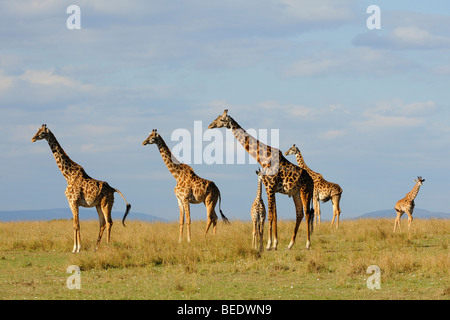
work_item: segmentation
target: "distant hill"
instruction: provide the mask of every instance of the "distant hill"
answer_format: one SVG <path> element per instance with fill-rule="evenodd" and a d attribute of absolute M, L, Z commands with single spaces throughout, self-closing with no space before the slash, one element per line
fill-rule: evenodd
<path fill-rule="evenodd" d="M 424 219 L 450 219 L 450 213 L 440 212 L 434 212 L 419 208 L 415 208 L 413 214 L 413 218 Z M 386 209 L 388 210 L 383 210 L 371 212 L 362 215 L 355 218 L 355 219 L 368 218 L 396 218 L 396 211 L 393 209 Z M 405 213 L 402 217 L 407 216 Z"/>
<path fill-rule="evenodd" d="M 72 219 L 72 214 L 70 208 L 56 208 L 52 209 L 32 210 L 3 211 L 0 211 L 0 221 L 4 222 L 13 221 L 46 221 L 60 219 Z M 153 215 L 143 213 L 135 212 L 131 209 L 125 221 L 131 220 L 135 220 L 153 222 L 158 221 L 163 222 L 167 222 L 167 220 Z M 95 208 L 79 208 L 79 216 L 80 220 L 98 220 L 98 215 Z M 113 220 L 122 220 L 125 210 L 121 211 L 112 211 L 112 216 Z"/>

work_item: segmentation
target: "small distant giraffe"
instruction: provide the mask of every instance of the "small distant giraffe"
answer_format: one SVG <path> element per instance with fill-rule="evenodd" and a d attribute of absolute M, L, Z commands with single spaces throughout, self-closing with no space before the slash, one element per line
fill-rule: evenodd
<path fill-rule="evenodd" d="M 332 227 L 336 217 L 336 229 L 339 225 L 339 219 L 341 211 L 339 206 L 341 197 L 343 190 L 338 184 L 329 182 L 324 179 L 322 175 L 311 170 L 306 164 L 299 149 L 294 144 L 289 150 L 285 152 L 285 155 L 295 154 L 298 165 L 303 169 L 307 171 L 314 181 L 314 192 L 313 199 L 316 218 L 316 223 L 318 218 L 319 225 L 321 222 L 321 218 L 320 201 L 325 202 L 329 201 L 331 199 L 333 206 L 333 216 L 331 224 Z"/>
<path fill-rule="evenodd" d="M 408 231 L 409 229 L 413 218 L 412 216 L 415 205 L 414 200 L 418 194 L 420 188 L 425 180 L 420 176 L 414 180 L 416 183 L 413 188 L 404 198 L 400 200 L 396 203 L 395 208 L 397 215 L 394 224 L 394 232 L 396 231 L 396 227 L 398 224 L 400 231 L 401 229 L 400 223 L 401 217 L 406 211 L 408 217 Z"/>
<path fill-rule="evenodd" d="M 263 169 L 263 180 L 268 200 L 268 214 L 269 234 L 267 246 L 268 250 L 277 249 L 278 240 L 277 233 L 277 215 L 275 194 L 280 193 L 292 196 L 294 202 L 296 214 L 296 221 L 293 234 L 288 247 L 289 250 L 294 245 L 297 232 L 304 215 L 306 220 L 307 226 L 306 230 L 307 236 L 306 248 L 311 248 L 310 236 L 313 231 L 313 222 L 314 210 L 310 208 L 314 187 L 313 181 L 309 174 L 304 170 L 288 161 L 279 149 L 273 148 L 261 142 L 247 133 L 232 117 L 227 114 L 228 110 L 224 110 L 223 114 L 218 116 L 209 126 L 209 129 L 226 127 L 231 130 L 236 139 L 252 157 L 256 159 Z"/>
<path fill-rule="evenodd" d="M 213 225 L 213 234 L 217 233 L 216 232 L 217 216 L 215 211 L 215 207 L 219 198 L 219 211 L 224 222 L 229 224 L 228 220 L 222 212 L 220 208 L 221 197 L 219 189 L 214 182 L 201 178 L 195 174 L 194 170 L 189 166 L 180 162 L 174 157 L 164 141 L 155 128 L 143 143 L 144 146 L 148 144 L 156 144 L 167 167 L 177 182 L 174 192 L 177 198 L 180 214 L 180 224 L 179 241 L 181 243 L 184 223 L 184 217 L 186 214 L 187 232 L 187 240 L 189 243 L 191 239 L 190 226 L 190 203 L 195 204 L 204 203 L 207 211 L 207 223 L 205 233 L 206 236 L 211 224 Z"/>
<path fill-rule="evenodd" d="M 79 216 L 79 206 L 86 207 L 96 207 L 98 213 L 100 224 L 100 230 L 95 250 L 98 249 L 105 227 L 107 231 L 107 243 L 110 244 L 110 234 L 113 223 L 111 216 L 111 212 L 114 201 L 114 193 L 116 192 L 120 194 L 126 203 L 126 210 L 122 221 L 123 225 L 131 207 L 127 202 L 120 191 L 110 186 L 107 182 L 96 180 L 87 175 L 83 167 L 71 160 L 65 152 L 51 131 L 44 124 L 37 132 L 31 141 L 34 142 L 38 140 L 46 139 L 52 151 L 57 164 L 67 182 L 67 187 L 65 191 L 73 216 L 74 242 L 73 253 L 79 253 L 81 246 Z"/>
<path fill-rule="evenodd" d="M 252 246 L 257 250 L 259 249 L 260 253 L 263 249 L 263 238 L 264 224 L 266 216 L 266 211 L 263 199 L 262 198 L 262 174 L 260 169 L 256 173 L 258 177 L 258 183 L 257 194 L 251 208 L 251 215 L 253 223 L 253 231 L 252 236 L 253 234 Z M 258 237 L 259 239 L 259 247 L 258 244 Z"/>

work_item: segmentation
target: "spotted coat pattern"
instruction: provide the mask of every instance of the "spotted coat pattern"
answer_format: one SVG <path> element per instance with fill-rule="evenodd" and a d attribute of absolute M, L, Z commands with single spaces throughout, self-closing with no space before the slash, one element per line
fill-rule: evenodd
<path fill-rule="evenodd" d="M 418 179 L 414 180 L 416 183 L 411 191 L 407 193 L 405 197 L 397 202 L 395 206 L 395 211 L 396 209 L 397 216 L 394 223 L 394 233 L 396 230 L 397 224 L 400 230 L 401 229 L 400 222 L 401 217 L 405 212 L 408 216 L 408 230 L 410 226 L 413 219 L 412 215 L 415 207 L 415 203 L 414 201 L 418 194 L 420 188 L 425 180 L 419 176 Z"/>
<path fill-rule="evenodd" d="M 339 219 L 341 211 L 340 208 L 340 201 L 343 190 L 338 184 L 330 182 L 324 179 L 320 173 L 315 172 L 308 167 L 305 162 L 299 149 L 298 149 L 295 144 L 285 153 L 286 156 L 291 154 L 295 154 L 298 165 L 303 169 L 307 171 L 312 178 L 314 182 L 314 189 L 313 200 L 315 212 L 316 220 L 318 219 L 319 225 L 321 221 L 320 201 L 325 202 L 329 201 L 331 199 L 333 206 L 333 216 L 331 224 L 332 226 L 336 217 L 336 229 L 339 225 Z"/>
<path fill-rule="evenodd" d="M 176 180 L 177 183 L 174 192 L 177 199 L 180 213 L 180 223 L 179 240 L 181 243 L 185 217 L 186 215 L 187 233 L 187 240 L 189 243 L 191 239 L 190 224 L 191 220 L 190 215 L 190 204 L 198 204 L 203 202 L 206 208 L 207 214 L 207 221 L 205 235 L 206 235 L 212 223 L 214 235 L 216 232 L 216 227 L 218 218 L 214 209 L 219 199 L 219 211 L 224 222 L 229 223 L 227 219 L 220 208 L 221 197 L 219 189 L 214 182 L 202 178 L 196 175 L 193 169 L 188 165 L 181 163 L 175 158 L 158 132 L 155 128 L 147 139 L 143 141 L 144 146 L 148 144 L 156 144 L 159 150 L 163 160 L 169 170 Z"/>
<path fill-rule="evenodd" d="M 122 221 L 124 225 L 125 218 L 129 212 L 131 205 L 127 203 L 124 197 L 120 191 L 112 187 L 106 182 L 98 180 L 92 178 L 85 172 L 84 168 L 70 159 L 61 146 L 52 132 L 44 124 L 37 132 L 32 139 L 32 142 L 45 139 L 48 143 L 56 161 L 57 165 L 67 182 L 65 193 L 67 199 L 73 215 L 74 239 L 73 253 L 79 253 L 81 246 L 79 216 L 79 206 L 86 207 L 96 207 L 99 218 L 100 225 L 100 229 L 96 247 L 98 249 L 105 227 L 107 231 L 107 243 L 110 243 L 110 233 L 113 222 L 111 216 L 111 212 L 114 201 L 114 193 L 118 192 L 126 202 L 126 211 Z"/>
<path fill-rule="evenodd" d="M 266 210 L 262 196 L 262 181 L 263 177 L 259 169 L 256 173 L 258 177 L 258 183 L 257 194 L 252 205 L 251 210 L 251 215 L 253 223 L 252 241 L 252 245 L 256 250 L 263 251 L 263 242 L 264 224 L 266 217 Z"/>
<path fill-rule="evenodd" d="M 268 250 L 277 248 L 278 239 L 277 234 L 277 216 L 275 194 L 280 193 L 287 195 L 292 196 L 294 202 L 296 213 L 296 222 L 291 240 L 288 249 L 294 245 L 297 232 L 305 212 L 307 225 L 307 240 L 306 247 L 310 248 L 310 236 L 313 229 L 312 225 L 314 213 L 310 206 L 314 188 L 313 180 L 307 172 L 299 167 L 289 162 L 283 155 L 280 150 L 266 145 L 250 135 L 231 117 L 227 114 L 228 110 L 225 110 L 223 114 L 218 116 L 209 126 L 209 129 L 224 127 L 230 129 L 237 140 L 252 157 L 261 165 L 263 174 L 263 182 L 265 187 L 268 200 L 268 209 L 269 237 L 267 247 Z"/>

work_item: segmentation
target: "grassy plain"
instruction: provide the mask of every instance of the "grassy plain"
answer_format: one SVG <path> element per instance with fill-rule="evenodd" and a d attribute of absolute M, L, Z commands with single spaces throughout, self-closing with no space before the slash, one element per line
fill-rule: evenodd
<path fill-rule="evenodd" d="M 294 223 L 290 221 L 279 221 L 279 247 L 277 251 L 265 251 L 261 254 L 251 248 L 251 222 L 233 221 L 230 227 L 219 222 L 217 235 L 203 236 L 205 221 L 192 222 L 192 243 L 178 243 L 178 223 L 148 223 L 130 220 L 125 229 L 118 220 L 113 227 L 110 246 L 103 240 L 98 252 L 94 252 L 98 229 L 98 221 L 81 221 L 82 253 L 72 254 L 72 223 L 68 220 L 33 222 L 16 222 L 0 223 L 0 299 L 213 299 L 217 300 L 238 299 L 428 299 L 450 300 L 449 261 L 450 220 L 414 220 L 410 232 L 404 220 L 402 232 L 393 233 L 393 219 L 363 219 L 352 221 L 342 221 L 338 230 L 330 227 L 329 223 L 323 223 L 314 230 L 311 250 L 305 250 L 305 223 L 301 224 L 295 245 L 291 250 L 287 249 Z M 66 282 L 69 275 L 66 271 L 71 264 L 81 268 L 81 290 L 68 290 Z M 368 290 L 366 283 L 371 274 L 366 272 L 369 265 L 377 265 L 381 271 L 381 290 Z"/>

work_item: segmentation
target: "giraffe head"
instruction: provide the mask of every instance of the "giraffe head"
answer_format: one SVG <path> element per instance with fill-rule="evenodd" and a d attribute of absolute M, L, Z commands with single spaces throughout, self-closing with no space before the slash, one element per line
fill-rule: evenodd
<path fill-rule="evenodd" d="M 154 144 L 156 143 L 159 138 L 160 140 L 160 136 L 157 132 L 157 129 L 153 129 L 146 140 L 144 140 L 143 144 L 144 146 L 148 144 Z"/>
<path fill-rule="evenodd" d="M 38 128 L 38 130 L 36 134 L 35 134 L 31 140 L 31 142 L 34 142 L 38 140 L 47 139 L 47 138 L 49 135 L 49 129 L 48 129 L 46 124 L 43 124 L 41 128 Z"/>
<path fill-rule="evenodd" d="M 285 152 L 286 157 L 288 155 L 295 154 L 299 153 L 299 149 L 297 148 L 295 144 L 293 144 L 293 145 L 290 149 Z"/>
<path fill-rule="evenodd" d="M 208 129 L 218 128 L 222 128 L 225 127 L 231 129 L 231 117 L 227 115 L 228 110 L 226 109 L 223 114 L 218 116 L 209 126 Z"/>
<path fill-rule="evenodd" d="M 417 183 L 421 186 L 425 180 L 424 178 L 423 180 L 421 176 L 417 176 L 419 177 L 413 181 Z"/>

